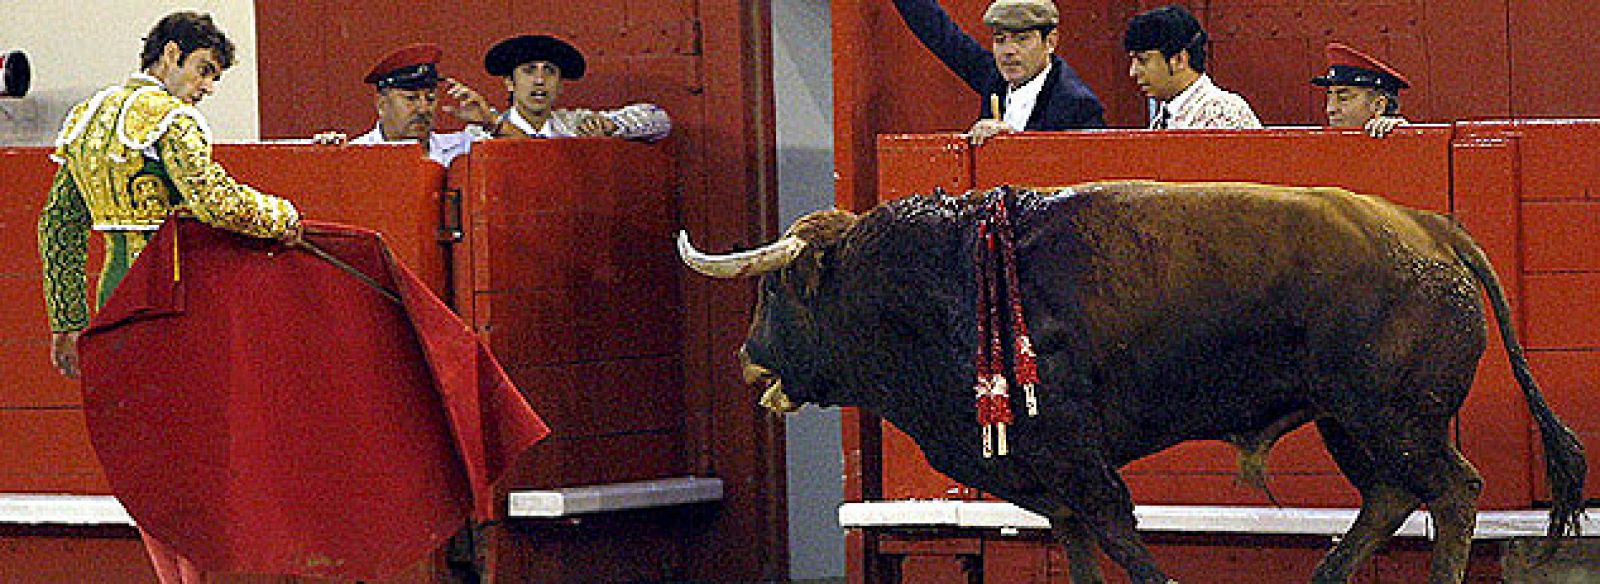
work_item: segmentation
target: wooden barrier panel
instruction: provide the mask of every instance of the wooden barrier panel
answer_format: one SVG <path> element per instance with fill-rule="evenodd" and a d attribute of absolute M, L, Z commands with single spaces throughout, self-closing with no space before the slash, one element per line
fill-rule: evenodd
<path fill-rule="evenodd" d="M 462 192 L 461 218 L 465 236 L 455 264 L 456 293 L 461 308 L 553 431 L 510 475 L 505 486 L 512 489 L 563 487 L 690 475 L 682 357 L 683 304 L 678 286 L 681 269 L 671 242 L 677 228 L 677 188 L 671 160 L 657 147 L 604 139 L 512 140 L 481 143 L 451 169 L 452 186 Z M 491 559 L 496 579 L 506 581 L 562 580 L 590 575 L 602 579 L 631 580 L 669 578 L 685 556 L 686 532 L 645 527 L 651 522 L 628 518 L 580 529 L 524 522 L 494 535 L 497 554 Z M 680 520 L 682 529 L 705 522 Z"/>
<path fill-rule="evenodd" d="M 463 310 L 553 429 L 552 441 L 659 433 L 679 434 L 682 419 L 680 345 L 682 310 L 677 284 L 680 267 L 671 243 L 677 225 L 670 162 L 657 148 L 606 140 L 500 141 L 481 144 L 467 161 L 463 191 L 464 243 L 456 288 Z M 589 478 L 533 469 L 520 486 L 545 487 L 582 484 Z M 681 445 L 675 442 L 643 456 L 681 457 Z M 614 470 L 571 469 L 585 475 Z M 642 475 L 625 477 L 634 480 L 662 477 Z"/>
<path fill-rule="evenodd" d="M 1600 372 L 1600 275 L 1600 260 L 1593 240 L 1600 231 L 1600 152 L 1593 147 L 1600 139 L 1600 119 L 1465 122 L 1457 125 L 1457 202 L 1494 205 L 1461 218 L 1487 248 L 1520 253 L 1521 267 L 1513 270 L 1495 261 L 1507 288 L 1519 289 L 1517 312 L 1535 375 L 1556 411 L 1587 445 L 1600 444 L 1600 409 L 1593 407 L 1595 373 Z M 1525 464 L 1531 465 L 1531 491 L 1534 499 L 1547 499 L 1541 452 L 1532 450 Z M 1505 160 L 1486 168 L 1477 161 L 1492 154 Z M 1506 402 L 1506 412 L 1525 417 L 1520 403 Z M 1600 479 L 1600 466 L 1591 464 L 1587 485 Z M 1463 189 L 1463 177 L 1482 182 L 1482 188 Z"/>
<path fill-rule="evenodd" d="M 865 212 L 878 202 L 892 200 L 919 193 L 930 193 L 939 188 L 952 193 L 961 193 L 973 188 L 973 150 L 965 138 L 953 134 L 879 136 L 877 155 L 878 162 L 885 171 L 878 174 L 876 192 L 880 194 L 877 200 L 850 210 Z"/>
<path fill-rule="evenodd" d="M 439 243 L 440 199 L 444 187 L 445 169 L 425 157 L 422 148 L 416 145 L 383 145 L 335 147 L 296 144 L 235 144 L 217 146 L 215 156 L 234 177 L 261 190 L 292 200 L 304 217 L 355 225 L 379 231 L 398 259 L 421 278 L 437 294 L 446 294 L 446 249 Z"/>
<path fill-rule="evenodd" d="M 1190 131 L 1143 132 L 1104 131 L 1063 134 L 1025 134 L 1001 137 L 974 151 L 974 187 L 987 188 L 1004 184 L 1024 186 L 1058 186 L 1099 180 L 1140 179 L 1180 182 L 1249 182 L 1302 186 L 1335 186 L 1362 193 L 1377 195 L 1408 206 L 1444 212 L 1449 211 L 1449 151 L 1451 132 L 1448 126 L 1418 126 L 1401 130 L 1380 142 L 1358 132 L 1301 128 L 1222 132 Z"/>

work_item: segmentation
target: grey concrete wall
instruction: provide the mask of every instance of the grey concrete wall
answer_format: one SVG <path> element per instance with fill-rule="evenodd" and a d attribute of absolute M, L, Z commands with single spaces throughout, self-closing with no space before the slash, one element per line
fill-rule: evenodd
<path fill-rule="evenodd" d="M 774 43 L 774 81 L 776 96 L 780 222 L 784 228 L 804 213 L 833 207 L 832 88 L 830 6 L 826 0 L 775 0 L 772 5 Z M 842 579 L 845 571 L 843 533 L 837 523 L 837 509 L 842 497 L 842 461 L 838 412 L 809 406 L 787 418 L 788 502 L 791 577 L 796 580 Z"/>
<path fill-rule="evenodd" d="M 236 63 L 217 84 L 217 92 L 199 105 L 218 141 L 255 140 L 259 135 L 256 39 L 254 0 L 75 0 L 71 2 L 30 2 L 19 0 L 0 0 L 0 52 L 19 48 L 29 55 L 32 66 L 32 87 L 26 97 L 0 99 L 0 146 L 47 145 L 54 139 L 64 117 L 72 105 L 89 97 L 105 86 L 122 82 L 138 69 L 143 37 L 161 17 L 175 10 L 207 11 L 236 45 Z"/>

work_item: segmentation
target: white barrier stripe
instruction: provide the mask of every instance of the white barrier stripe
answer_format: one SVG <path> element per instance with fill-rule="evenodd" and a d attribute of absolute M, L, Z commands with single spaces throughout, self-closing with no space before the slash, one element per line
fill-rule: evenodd
<path fill-rule="evenodd" d="M 133 520 L 114 497 L 106 496 L 55 494 L 0 494 L 0 524 L 25 525 L 57 525 L 80 526 L 111 525 L 135 525 Z"/>
<path fill-rule="evenodd" d="M 1135 508 L 1139 531 L 1149 532 L 1177 532 L 1341 536 L 1355 520 L 1358 511 L 1353 508 L 1301 508 L 1143 505 Z M 839 509 L 840 525 L 846 528 L 938 527 L 974 529 L 1048 529 L 1046 518 L 1007 503 L 992 501 L 897 500 L 845 503 Z M 1474 539 L 1501 539 L 1544 536 L 1549 513 L 1543 510 L 1479 511 Z M 1404 537 L 1434 537 L 1433 525 L 1425 511 L 1411 513 L 1396 535 Z M 1600 534 L 1600 517 L 1585 515 L 1581 521 L 1584 534 Z"/>
<path fill-rule="evenodd" d="M 508 518 L 557 518 L 585 514 L 659 508 L 723 500 L 723 480 L 716 478 L 691 477 L 572 487 L 550 490 L 530 490 L 510 491 L 508 499 Z"/>

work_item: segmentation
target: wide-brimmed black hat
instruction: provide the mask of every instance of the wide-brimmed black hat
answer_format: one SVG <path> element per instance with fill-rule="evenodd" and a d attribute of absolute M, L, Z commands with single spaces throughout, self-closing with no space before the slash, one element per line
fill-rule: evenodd
<path fill-rule="evenodd" d="M 562 40 L 548 35 L 523 35 L 502 40 L 491 48 L 485 56 L 484 63 L 486 69 L 491 75 L 506 77 L 517 67 L 525 63 L 537 61 L 544 61 L 556 64 L 563 79 L 577 80 L 582 78 L 585 72 L 586 64 L 583 56 L 576 48 Z"/>

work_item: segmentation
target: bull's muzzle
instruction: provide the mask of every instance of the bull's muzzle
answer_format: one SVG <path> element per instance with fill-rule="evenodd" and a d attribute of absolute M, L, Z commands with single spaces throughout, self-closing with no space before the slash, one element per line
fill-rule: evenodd
<path fill-rule="evenodd" d="M 741 348 L 738 354 L 742 369 L 742 376 L 745 384 L 759 385 L 765 389 L 759 401 L 760 405 L 775 413 L 781 414 L 794 412 L 800 409 L 800 405 L 792 401 L 782 390 L 782 381 L 772 370 L 750 362 L 746 351 Z"/>

